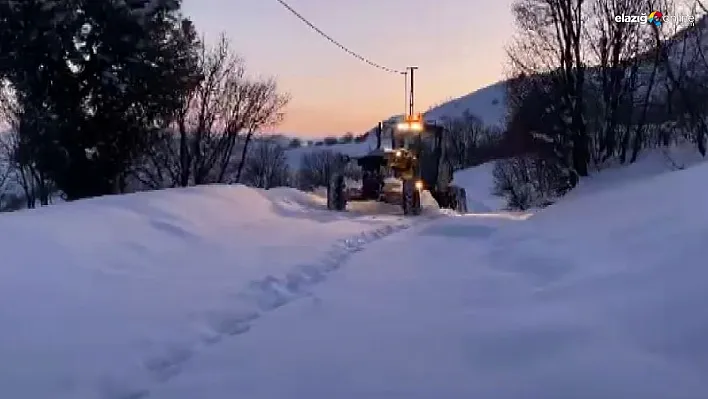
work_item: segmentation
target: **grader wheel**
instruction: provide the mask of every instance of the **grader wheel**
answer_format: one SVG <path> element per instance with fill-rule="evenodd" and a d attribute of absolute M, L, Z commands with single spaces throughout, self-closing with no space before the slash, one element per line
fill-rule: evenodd
<path fill-rule="evenodd" d="M 347 199 L 346 196 L 346 187 L 343 175 L 335 175 L 330 181 L 327 190 L 327 207 L 329 210 L 342 211 L 346 210 Z"/>
<path fill-rule="evenodd" d="M 415 216 L 420 215 L 422 210 L 421 201 L 421 195 L 420 191 L 416 187 L 415 180 L 411 179 L 407 179 L 403 181 L 402 205 L 404 213 L 404 215 L 408 215 Z"/>

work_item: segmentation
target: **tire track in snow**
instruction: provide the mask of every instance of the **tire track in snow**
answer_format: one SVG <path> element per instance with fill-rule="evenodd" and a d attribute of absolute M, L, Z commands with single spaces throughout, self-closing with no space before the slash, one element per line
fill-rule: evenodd
<path fill-rule="evenodd" d="M 166 382 L 181 373 L 183 365 L 191 359 L 200 349 L 217 344 L 227 337 L 239 335 L 249 331 L 253 323 L 270 312 L 296 300 L 310 295 L 310 289 L 327 278 L 328 274 L 340 269 L 353 255 L 365 249 L 368 245 L 392 235 L 444 217 L 445 213 L 435 213 L 383 226 L 339 241 L 330 248 L 323 257 L 313 262 L 296 265 L 283 276 L 279 277 L 270 275 L 258 280 L 249 282 L 246 287 L 235 295 L 240 304 L 246 304 L 246 311 L 241 307 L 229 314 L 221 314 L 216 317 L 205 316 L 206 331 L 189 345 L 167 346 L 162 354 L 148 358 L 143 361 L 143 368 L 148 373 L 149 381 L 145 385 Z M 146 386 L 121 389 L 112 384 L 112 389 L 103 393 L 105 399 L 140 399 L 149 397 L 150 389 Z"/>

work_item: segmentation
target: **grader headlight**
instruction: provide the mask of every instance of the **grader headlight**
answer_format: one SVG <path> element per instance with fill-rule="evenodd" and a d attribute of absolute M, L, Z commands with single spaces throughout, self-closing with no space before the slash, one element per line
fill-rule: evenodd
<path fill-rule="evenodd" d="M 410 131 L 419 132 L 423 131 L 423 127 L 422 123 L 418 122 L 411 122 L 410 125 Z"/>
<path fill-rule="evenodd" d="M 416 181 L 415 186 L 416 189 L 420 191 L 423 190 L 424 185 L 422 181 L 418 180 L 420 181 Z"/>
<path fill-rule="evenodd" d="M 424 131 L 424 120 L 422 114 L 418 114 L 414 115 L 406 115 L 401 123 L 397 123 L 397 130 L 405 132 L 420 132 Z"/>

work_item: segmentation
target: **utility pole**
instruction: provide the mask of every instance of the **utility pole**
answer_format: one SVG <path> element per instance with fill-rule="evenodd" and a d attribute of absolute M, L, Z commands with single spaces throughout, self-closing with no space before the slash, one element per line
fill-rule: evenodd
<path fill-rule="evenodd" d="M 405 71 L 400 73 L 404 76 L 404 120 L 406 120 L 408 116 L 408 71 Z"/>
<path fill-rule="evenodd" d="M 376 134 L 377 144 L 376 149 L 380 151 L 382 142 L 381 144 L 383 129 L 383 123 L 381 122 L 379 122 L 376 129 Z"/>
<path fill-rule="evenodd" d="M 413 118 L 414 112 L 414 71 L 418 69 L 418 67 L 416 67 L 412 66 L 407 68 L 410 74 L 410 89 L 409 116 Z"/>

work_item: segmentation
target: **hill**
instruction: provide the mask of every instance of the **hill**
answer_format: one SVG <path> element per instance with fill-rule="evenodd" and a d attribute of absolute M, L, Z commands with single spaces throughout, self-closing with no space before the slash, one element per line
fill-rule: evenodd
<path fill-rule="evenodd" d="M 440 120 L 446 118 L 454 118 L 461 117 L 466 111 L 476 116 L 486 125 L 491 127 L 504 128 L 507 114 L 506 105 L 506 81 L 501 81 L 474 91 L 464 96 L 452 100 L 430 109 L 424 115 L 427 120 Z"/>

